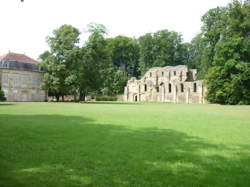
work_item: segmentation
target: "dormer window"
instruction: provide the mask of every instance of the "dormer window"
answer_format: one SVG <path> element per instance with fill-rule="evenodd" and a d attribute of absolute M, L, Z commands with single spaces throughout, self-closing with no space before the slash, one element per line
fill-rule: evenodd
<path fill-rule="evenodd" d="M 8 62 L 4 62 L 3 64 L 3 68 L 8 68 Z"/>

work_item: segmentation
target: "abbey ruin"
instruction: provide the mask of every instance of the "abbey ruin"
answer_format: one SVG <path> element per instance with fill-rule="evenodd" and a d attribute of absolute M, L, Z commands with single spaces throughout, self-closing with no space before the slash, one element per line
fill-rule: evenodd
<path fill-rule="evenodd" d="M 128 81 L 127 85 L 124 90 L 124 100 L 129 102 L 144 101 L 172 102 L 177 103 L 205 103 L 204 94 L 205 96 L 206 89 L 202 80 L 196 80 L 197 69 L 190 69 L 185 65 L 180 65 L 178 66 L 155 67 L 148 70 L 143 77 L 139 80 L 133 77 Z"/>

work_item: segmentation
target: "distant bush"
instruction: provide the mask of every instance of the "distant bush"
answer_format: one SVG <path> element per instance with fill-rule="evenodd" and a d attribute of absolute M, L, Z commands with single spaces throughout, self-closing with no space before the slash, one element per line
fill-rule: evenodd
<path fill-rule="evenodd" d="M 1 89 L 0 91 L 0 101 L 6 101 L 6 98 L 3 91 Z"/>
<path fill-rule="evenodd" d="M 96 99 L 96 101 L 117 101 L 117 97 L 109 97 L 105 96 L 107 97 L 103 96 L 97 96 Z"/>

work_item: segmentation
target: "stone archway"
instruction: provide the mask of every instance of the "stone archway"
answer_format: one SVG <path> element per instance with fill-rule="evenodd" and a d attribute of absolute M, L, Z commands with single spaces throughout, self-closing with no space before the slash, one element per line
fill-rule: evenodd
<path fill-rule="evenodd" d="M 138 96 L 136 94 L 134 97 L 134 101 L 137 102 L 138 100 Z"/>

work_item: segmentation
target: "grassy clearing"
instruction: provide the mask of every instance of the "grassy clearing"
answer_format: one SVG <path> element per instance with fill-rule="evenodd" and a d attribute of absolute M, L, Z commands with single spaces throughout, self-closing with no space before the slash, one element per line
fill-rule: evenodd
<path fill-rule="evenodd" d="M 149 186 L 170 187 L 210 186 L 229 187 L 250 186 L 250 106 L 193 105 L 150 103 L 99 103 L 85 104 L 63 103 L 1 103 L 0 108 L 0 187 L 10 186 L 41 187 L 45 186 L 58 187 L 81 186 L 130 186 L 145 187 Z"/>

